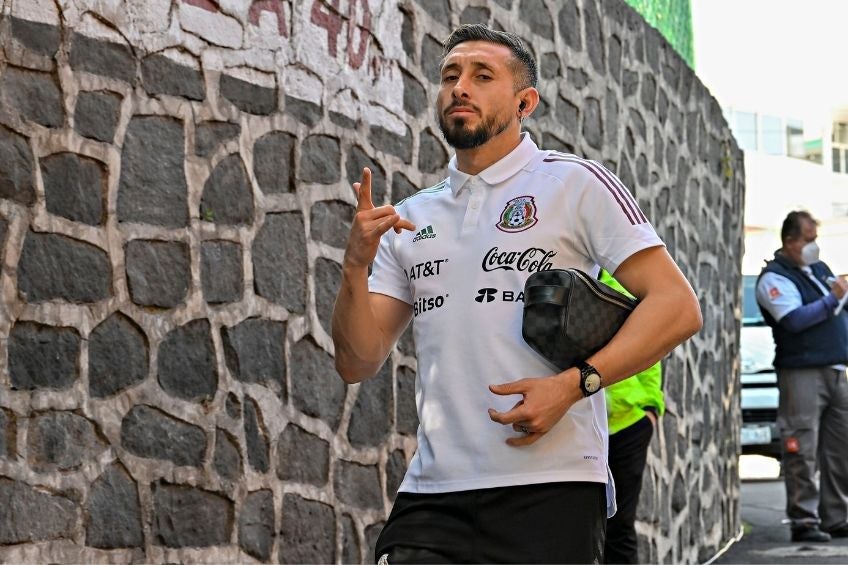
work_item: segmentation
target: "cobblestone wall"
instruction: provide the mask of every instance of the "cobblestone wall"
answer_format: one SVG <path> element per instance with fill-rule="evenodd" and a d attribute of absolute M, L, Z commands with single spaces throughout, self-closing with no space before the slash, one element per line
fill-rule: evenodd
<path fill-rule="evenodd" d="M 357 562 L 367 560 L 415 444 L 414 348 L 408 331 L 377 380 L 346 388 L 334 373 L 328 325 L 354 200 L 349 186 L 364 165 L 374 170 L 376 202 L 393 202 L 440 180 L 449 154 L 431 112 L 441 40 L 459 22 L 486 22 L 527 38 L 540 62 L 542 104 L 527 127 L 542 145 L 602 160 L 629 185 L 699 294 L 706 321 L 704 331 L 673 353 L 665 366 L 669 410 L 652 445 L 638 525 L 644 558 L 662 562 L 695 562 L 709 557 L 738 529 L 737 440 L 737 338 L 744 185 L 740 157 L 716 102 L 664 40 L 621 0 L 333 0 L 0 0 L 0 250 L 0 562 L 201 561 Z"/>

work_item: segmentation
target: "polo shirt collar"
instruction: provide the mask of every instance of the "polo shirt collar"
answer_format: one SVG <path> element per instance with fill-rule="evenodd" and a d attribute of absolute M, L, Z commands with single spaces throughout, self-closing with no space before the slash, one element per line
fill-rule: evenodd
<path fill-rule="evenodd" d="M 493 186 L 505 181 L 519 172 L 534 156 L 538 152 L 538 148 L 528 133 L 524 131 L 521 135 L 521 141 L 514 150 L 476 175 L 488 185 Z M 450 160 L 448 167 L 451 191 L 456 196 L 467 186 L 467 182 L 472 176 L 457 169 L 456 162 L 456 154 Z"/>

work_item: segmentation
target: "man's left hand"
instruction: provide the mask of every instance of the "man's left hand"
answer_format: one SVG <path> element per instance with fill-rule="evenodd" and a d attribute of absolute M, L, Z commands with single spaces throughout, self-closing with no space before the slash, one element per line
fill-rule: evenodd
<path fill-rule="evenodd" d="M 527 378 L 499 385 L 490 385 L 491 392 L 500 395 L 522 395 L 521 399 L 508 412 L 499 412 L 490 408 L 488 412 L 491 420 L 504 425 L 511 425 L 515 431 L 525 435 L 510 438 L 505 442 L 512 446 L 523 446 L 533 444 L 552 428 L 570 408 L 573 404 L 583 397 L 578 385 L 579 373 L 573 368 L 561 373 L 543 378 Z"/>

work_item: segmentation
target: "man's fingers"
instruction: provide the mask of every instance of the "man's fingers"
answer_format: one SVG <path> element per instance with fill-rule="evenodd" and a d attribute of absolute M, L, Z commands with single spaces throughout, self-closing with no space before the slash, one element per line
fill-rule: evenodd
<path fill-rule="evenodd" d="M 506 443 L 511 446 L 516 447 L 526 446 L 535 443 L 539 439 L 545 434 L 537 433 L 531 433 L 531 434 L 515 437 L 510 438 L 506 440 Z"/>
<path fill-rule="evenodd" d="M 403 218 L 399 218 L 401 219 L 394 225 L 394 229 L 396 233 L 400 234 L 403 229 L 405 229 L 413 232 L 417 229 L 415 225 L 410 222 L 410 221 Z"/>
<path fill-rule="evenodd" d="M 521 380 L 508 383 L 489 386 L 490 391 L 496 394 L 501 395 L 522 394 L 527 391 L 525 384 L 526 379 L 521 379 Z"/>
<path fill-rule="evenodd" d="M 372 200 L 371 189 L 372 175 L 370 170 L 366 166 L 363 170 L 361 182 L 359 183 L 353 183 L 357 193 L 357 211 L 373 209 L 374 207 Z"/>
<path fill-rule="evenodd" d="M 507 412 L 499 412 L 493 409 L 488 409 L 488 414 L 491 420 L 504 425 L 513 424 L 526 420 L 527 418 L 522 405 L 515 407 Z"/>

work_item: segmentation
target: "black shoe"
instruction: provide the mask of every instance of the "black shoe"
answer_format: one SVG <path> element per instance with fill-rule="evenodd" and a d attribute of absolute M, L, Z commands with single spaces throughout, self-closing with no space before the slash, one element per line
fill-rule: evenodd
<path fill-rule="evenodd" d="M 840 527 L 828 530 L 829 535 L 833 538 L 844 538 L 848 537 L 848 524 Z"/>
<path fill-rule="evenodd" d="M 816 526 L 812 526 L 800 529 L 793 529 L 791 535 L 791 542 L 827 542 L 831 541 L 831 534 L 822 531 Z"/>

